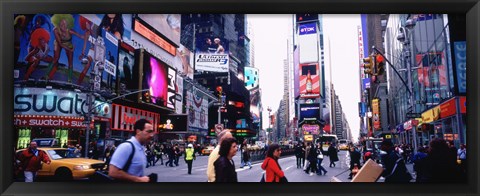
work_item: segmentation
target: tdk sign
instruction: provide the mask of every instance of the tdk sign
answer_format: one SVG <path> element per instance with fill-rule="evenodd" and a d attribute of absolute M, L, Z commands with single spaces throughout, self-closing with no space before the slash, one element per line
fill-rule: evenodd
<path fill-rule="evenodd" d="M 316 33 L 316 23 L 310 23 L 306 24 L 300 25 L 299 31 L 299 35 L 314 34 Z"/>

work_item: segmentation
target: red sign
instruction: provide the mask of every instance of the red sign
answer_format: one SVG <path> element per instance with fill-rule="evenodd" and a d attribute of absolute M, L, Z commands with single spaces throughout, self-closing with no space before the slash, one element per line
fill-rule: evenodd
<path fill-rule="evenodd" d="M 460 107 L 460 111 L 462 114 L 466 114 L 466 98 L 465 96 L 461 96 L 459 99 L 460 103 L 459 101 Z"/>
<path fill-rule="evenodd" d="M 151 122 L 155 131 L 157 130 L 160 119 L 160 114 L 156 113 L 125 106 L 114 104 L 112 104 L 113 109 L 112 112 L 113 113 L 111 126 L 112 130 L 130 131 L 134 131 L 134 123 L 138 120 L 143 118 Z"/>
<path fill-rule="evenodd" d="M 161 37 L 159 35 L 152 31 L 142 24 L 137 20 L 135 20 L 134 23 L 134 30 L 140 34 L 169 53 L 174 56 L 176 56 L 176 48 Z"/>
<path fill-rule="evenodd" d="M 315 98 L 320 96 L 321 89 L 321 83 L 320 85 L 321 77 L 318 63 L 314 63 L 312 64 L 300 64 L 299 67 L 299 73 L 300 97 L 303 98 Z"/>
<path fill-rule="evenodd" d="M 456 114 L 456 99 L 454 98 L 440 105 L 440 116 L 441 118 L 445 118 Z"/>
<path fill-rule="evenodd" d="M 15 126 L 24 127 L 46 127 L 69 128 L 85 128 L 85 124 L 83 122 L 83 118 L 79 117 L 59 116 L 54 116 L 32 115 L 14 115 L 14 124 Z"/>

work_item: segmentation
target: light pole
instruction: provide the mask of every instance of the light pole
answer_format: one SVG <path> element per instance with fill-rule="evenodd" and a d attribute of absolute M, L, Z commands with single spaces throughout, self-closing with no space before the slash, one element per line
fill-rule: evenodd
<path fill-rule="evenodd" d="M 415 109 L 414 96 L 412 82 L 412 67 L 415 63 L 415 57 L 412 32 L 414 27 L 416 23 L 415 19 L 408 19 L 405 24 L 405 27 L 400 27 L 400 31 L 396 39 L 403 43 L 405 47 L 410 47 L 406 53 L 405 54 L 406 59 L 409 58 L 407 61 L 407 73 L 408 87 L 410 90 L 410 106 L 412 113 L 416 113 Z M 417 140 L 416 127 L 412 125 L 412 136 L 414 152 L 415 154 L 417 151 Z"/>

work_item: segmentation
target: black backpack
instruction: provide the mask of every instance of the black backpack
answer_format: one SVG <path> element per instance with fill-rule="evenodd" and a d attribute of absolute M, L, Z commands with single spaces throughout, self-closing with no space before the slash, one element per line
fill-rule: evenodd
<path fill-rule="evenodd" d="M 108 175 L 108 171 L 101 170 L 97 170 L 90 178 L 90 180 L 98 182 L 115 182 L 119 180 L 116 180 L 110 176 Z M 130 143 L 130 144 L 132 147 L 132 151 L 130 154 L 126 163 L 122 169 L 123 171 L 127 172 L 130 166 L 131 166 L 132 160 L 134 156 L 135 152 L 135 148 L 133 143 L 129 141 L 125 141 L 126 143 Z"/>

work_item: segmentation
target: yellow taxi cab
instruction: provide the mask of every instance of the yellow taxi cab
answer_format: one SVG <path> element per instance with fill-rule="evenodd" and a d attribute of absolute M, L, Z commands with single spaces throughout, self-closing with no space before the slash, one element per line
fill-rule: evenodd
<path fill-rule="evenodd" d="M 203 150 L 202 148 L 201 154 L 204 155 L 210 155 L 211 153 L 214 149 L 214 147 L 212 146 L 209 146 L 205 147 Z"/>
<path fill-rule="evenodd" d="M 346 144 L 340 144 L 339 146 L 339 150 L 349 150 L 349 146 Z"/>
<path fill-rule="evenodd" d="M 64 181 L 76 179 L 82 179 L 87 178 L 93 175 L 96 170 L 102 169 L 106 168 L 104 162 L 99 160 L 91 159 L 76 157 L 66 148 L 38 148 L 38 150 L 43 151 L 47 154 L 52 163 L 48 164 L 42 164 L 42 168 L 37 172 L 37 177 L 55 177 L 55 179 Z M 22 149 L 17 151 L 17 157 L 23 150 L 27 149 Z"/>

